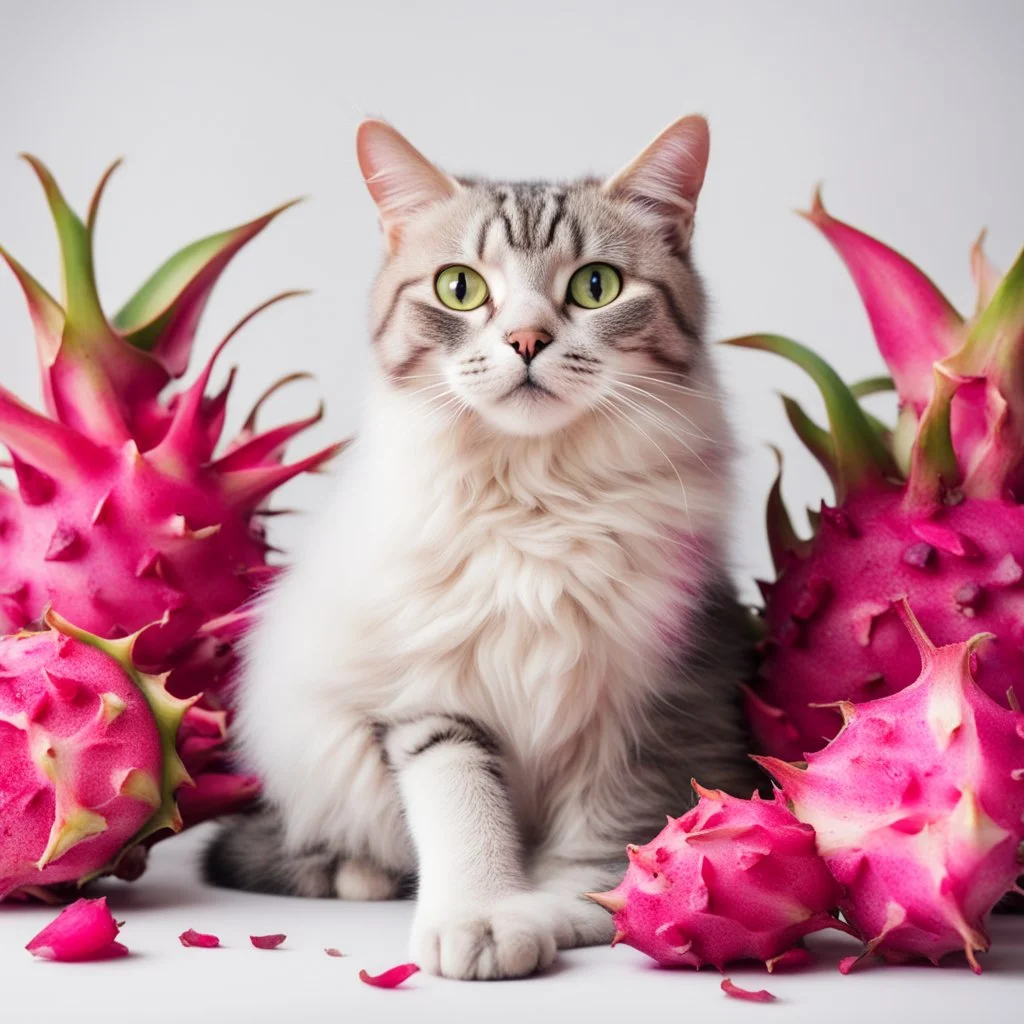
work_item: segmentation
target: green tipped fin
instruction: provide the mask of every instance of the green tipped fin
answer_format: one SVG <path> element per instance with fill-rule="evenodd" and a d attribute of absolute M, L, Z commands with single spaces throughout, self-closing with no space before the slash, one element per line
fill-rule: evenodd
<path fill-rule="evenodd" d="M 836 464 L 836 498 L 841 502 L 853 491 L 899 477 L 899 472 L 888 450 L 849 389 L 827 362 L 802 344 L 779 335 L 753 335 L 728 340 L 724 344 L 769 352 L 784 357 L 804 369 L 816 383 L 823 396 L 829 420 Z"/>
<path fill-rule="evenodd" d="M 962 381 L 946 372 L 943 363 L 934 366 L 934 384 L 932 396 L 922 415 L 910 456 L 909 482 L 904 503 L 909 512 L 919 515 L 929 515 L 940 507 L 945 497 L 961 483 L 961 474 L 952 439 L 951 412 L 952 400 Z"/>
<path fill-rule="evenodd" d="M 792 556 L 801 557 L 807 552 L 808 543 L 798 538 L 782 496 L 781 487 L 783 460 L 781 451 L 772 446 L 777 462 L 778 470 L 767 500 L 766 511 L 766 525 L 771 555 L 776 572 L 780 573 Z"/>
<path fill-rule="evenodd" d="M 153 354 L 175 378 L 186 370 L 192 341 L 194 322 L 227 264 L 244 245 L 254 238 L 281 213 L 300 200 L 293 200 L 245 224 L 201 239 L 186 246 L 164 262 L 141 286 L 114 317 L 114 325 L 130 345 Z"/>
<path fill-rule="evenodd" d="M 812 420 L 795 400 L 788 396 L 781 395 L 788 420 L 799 438 L 821 465 L 835 485 L 838 485 L 838 470 L 834 445 L 830 433 Z"/>
<path fill-rule="evenodd" d="M 868 378 L 855 382 L 849 386 L 852 394 L 859 399 L 880 393 L 895 391 L 895 385 L 891 376 L 879 376 L 878 377 Z"/>
<path fill-rule="evenodd" d="M 35 157 L 24 153 L 24 158 L 31 166 L 42 184 L 56 226 L 62 257 L 65 297 L 64 306 L 69 327 L 75 331 L 86 334 L 98 331 L 106 332 L 108 328 L 100 303 L 93 266 L 92 240 L 90 231 L 68 204 L 47 167 Z"/>

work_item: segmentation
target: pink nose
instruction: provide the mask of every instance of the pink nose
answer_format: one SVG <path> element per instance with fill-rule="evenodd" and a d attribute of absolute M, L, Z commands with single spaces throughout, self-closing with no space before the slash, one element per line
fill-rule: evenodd
<path fill-rule="evenodd" d="M 506 340 L 528 365 L 542 350 L 552 343 L 552 337 L 548 332 L 537 329 L 523 329 L 509 333 Z"/>

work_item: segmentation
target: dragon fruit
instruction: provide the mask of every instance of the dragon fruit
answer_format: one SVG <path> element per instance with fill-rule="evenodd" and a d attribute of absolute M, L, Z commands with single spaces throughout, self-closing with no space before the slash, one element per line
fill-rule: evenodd
<path fill-rule="evenodd" d="M 762 587 L 766 602 L 763 662 L 747 697 L 747 709 L 759 751 L 790 761 L 823 746 L 841 726 L 833 705 L 842 701 L 866 701 L 902 690 L 918 676 L 919 655 L 892 607 L 906 596 L 930 636 L 940 645 L 964 642 L 977 632 L 993 632 L 999 640 L 977 651 L 976 681 L 994 699 L 1002 703 L 1010 686 L 1024 677 L 1024 439 L 1024 253 L 1001 281 L 977 243 L 971 258 L 979 295 L 977 311 L 966 323 L 920 270 L 885 245 L 829 216 L 818 197 L 808 217 L 828 237 L 850 269 L 866 305 L 881 353 L 892 371 L 892 380 L 877 379 L 849 388 L 821 358 L 795 341 L 769 334 L 735 339 L 729 344 L 773 352 L 796 362 L 812 376 L 824 396 L 830 430 L 814 422 L 794 400 L 784 399 L 790 424 L 831 476 L 837 501 L 810 515 L 814 536 L 802 540 L 791 525 L 777 479 L 768 500 L 768 534 L 778 579 Z M 900 400 L 899 422 L 892 430 L 859 406 L 858 398 L 894 384 Z"/>
<path fill-rule="evenodd" d="M 612 891 L 587 895 L 612 913 L 617 932 L 612 945 L 623 942 L 645 953 L 662 965 L 700 967 L 710 964 L 721 970 L 728 963 L 749 959 L 765 961 L 770 968 L 798 945 L 805 935 L 827 928 L 846 929 L 831 911 L 843 893 L 815 849 L 814 830 L 797 820 L 782 800 L 738 799 L 719 791 L 709 791 L 693 783 L 700 797 L 697 805 L 677 820 L 670 817 L 664 830 L 647 845 L 627 847 L 630 864 L 624 880 Z"/>
<path fill-rule="evenodd" d="M 0 898 L 16 890 L 83 880 L 116 867 L 122 852 L 162 830 L 182 827 L 173 792 L 191 780 L 175 748 L 178 731 L 190 702 L 168 694 L 163 679 L 138 671 L 131 656 L 138 635 L 111 641 L 80 630 L 50 610 L 45 631 L 21 632 L 0 639 L 0 862 Z"/>
<path fill-rule="evenodd" d="M 105 175 L 83 223 L 69 207 L 49 172 L 36 159 L 28 158 L 44 188 L 56 224 L 62 255 L 65 301 L 60 306 L 20 264 L 0 250 L 25 292 L 34 326 L 48 417 L 34 411 L 0 387 L 0 440 L 10 452 L 19 490 L 0 489 L 0 632 L 11 632 L 37 620 L 51 603 L 80 626 L 108 639 L 144 630 L 134 649 L 137 662 L 149 671 L 163 671 L 185 660 L 192 693 L 212 690 L 195 658 L 210 646 L 199 643 L 204 625 L 241 607 L 271 575 L 261 521 L 266 497 L 282 483 L 329 460 L 342 446 L 335 444 L 287 466 L 280 459 L 286 443 L 321 417 L 315 416 L 256 434 L 254 411 L 238 440 L 216 457 L 232 376 L 217 394 L 206 395 L 215 360 L 240 327 L 277 298 L 252 311 L 221 343 L 193 385 L 167 398 L 164 387 L 185 372 L 200 314 L 221 272 L 236 252 L 270 223 L 283 207 L 238 228 L 192 243 L 159 268 L 111 321 L 101 309 L 93 266 L 92 238 Z M 210 668 L 216 681 L 225 679 L 223 650 Z"/>
<path fill-rule="evenodd" d="M 995 904 L 1014 885 L 1024 851 L 1024 714 L 1001 707 L 975 684 L 970 665 L 990 635 L 978 634 L 966 641 L 935 648 L 905 601 L 896 607 L 919 653 L 920 675 L 915 683 L 895 694 L 862 704 L 840 703 L 844 727 L 825 749 L 808 755 L 806 769 L 772 758 L 756 759 L 774 775 L 797 816 L 815 828 L 818 850 L 845 891 L 840 906 L 845 918 L 867 942 L 861 957 L 842 962 L 842 971 L 875 954 L 893 962 L 925 957 L 935 963 L 947 953 L 963 949 L 973 970 L 981 973 L 975 954 L 989 949 L 984 920 Z"/>

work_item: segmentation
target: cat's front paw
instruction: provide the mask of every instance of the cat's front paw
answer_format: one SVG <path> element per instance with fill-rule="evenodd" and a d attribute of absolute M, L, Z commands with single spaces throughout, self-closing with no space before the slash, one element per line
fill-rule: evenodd
<path fill-rule="evenodd" d="M 533 894 L 525 893 L 502 899 L 485 908 L 470 909 L 444 914 L 432 914 L 418 911 L 414 922 L 411 943 L 411 956 L 424 970 L 450 978 L 466 980 L 488 980 L 526 977 L 547 967 L 554 961 L 559 943 L 556 922 L 544 902 L 530 899 Z"/>

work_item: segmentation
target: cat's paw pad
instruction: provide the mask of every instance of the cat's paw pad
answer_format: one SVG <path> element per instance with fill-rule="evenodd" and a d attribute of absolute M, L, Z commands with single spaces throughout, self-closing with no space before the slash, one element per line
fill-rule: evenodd
<path fill-rule="evenodd" d="M 488 980 L 526 977 L 546 968 L 554 961 L 558 946 L 555 924 L 546 909 L 515 897 L 497 903 L 485 910 L 468 911 L 440 917 L 425 917 L 418 915 L 414 925 L 411 946 L 411 956 L 424 970 L 450 978 L 466 980 Z"/>

